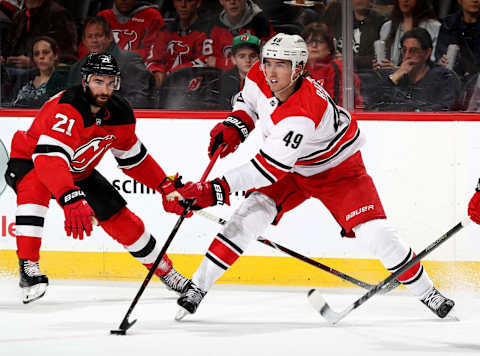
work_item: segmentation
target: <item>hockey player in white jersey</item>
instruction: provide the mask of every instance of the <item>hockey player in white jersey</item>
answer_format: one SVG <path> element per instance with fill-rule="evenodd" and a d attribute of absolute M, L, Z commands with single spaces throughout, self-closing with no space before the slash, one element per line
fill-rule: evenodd
<path fill-rule="evenodd" d="M 229 193 L 250 190 L 248 196 L 213 240 L 201 264 L 194 274 L 189 288 L 177 301 L 180 308 L 176 318 L 180 319 L 189 313 L 195 313 L 201 301 L 217 279 L 238 259 L 251 241 L 262 234 L 269 224 L 277 224 L 284 213 L 294 208 L 310 197 L 320 199 L 342 228 L 342 235 L 359 239 L 393 273 L 411 260 L 416 254 L 401 241 L 387 220 L 374 184 L 364 166 L 360 150 L 364 139 L 355 121 L 346 110 L 336 105 L 321 86 L 303 73 L 308 54 L 304 40 L 298 36 L 279 33 L 263 46 L 261 59 L 250 70 L 230 115 L 212 129 L 209 154 L 223 146 L 221 157 L 233 152 L 257 125 L 262 132 L 265 142 L 252 160 L 225 173 L 223 177 L 207 182 L 187 183 L 181 193 L 186 198 L 195 199 L 195 208 L 199 209 L 218 204 L 229 204 Z M 418 263 L 399 276 L 398 280 L 403 284 L 430 309 L 441 318 L 445 317 L 454 305 L 453 301 L 443 296 L 435 287 L 421 264 Z"/>

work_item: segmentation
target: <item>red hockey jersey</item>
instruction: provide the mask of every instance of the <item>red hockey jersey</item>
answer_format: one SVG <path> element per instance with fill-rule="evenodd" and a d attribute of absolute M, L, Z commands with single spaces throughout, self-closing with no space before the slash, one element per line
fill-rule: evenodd
<path fill-rule="evenodd" d="M 161 32 L 154 47 L 154 55 L 152 59 L 147 65 L 151 71 L 160 71 L 164 73 L 170 72 L 185 67 L 205 67 L 205 58 L 213 54 L 212 40 L 208 38 L 208 33 L 210 26 L 208 22 L 199 19 L 185 32 L 181 30 L 178 20 L 168 24 L 162 28 Z"/>

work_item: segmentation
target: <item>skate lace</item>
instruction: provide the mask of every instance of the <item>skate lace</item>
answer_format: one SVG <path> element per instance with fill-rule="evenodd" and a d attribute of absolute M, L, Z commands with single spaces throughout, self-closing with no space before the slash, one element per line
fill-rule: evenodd
<path fill-rule="evenodd" d="M 199 304 L 203 298 L 206 293 L 202 291 L 202 290 L 195 286 L 193 286 L 186 292 L 185 296 L 188 300 L 196 304 Z"/>
<path fill-rule="evenodd" d="M 42 274 L 39 268 L 39 264 L 37 260 L 37 262 L 35 262 L 27 260 L 24 263 L 23 268 L 24 272 L 30 277 L 32 277 L 41 276 Z"/>
<path fill-rule="evenodd" d="M 440 305 L 444 302 L 446 298 L 444 297 L 438 292 L 434 289 L 432 289 L 423 300 L 426 305 L 430 308 L 436 310 L 440 307 Z"/>
<path fill-rule="evenodd" d="M 176 270 L 172 269 L 167 275 L 163 277 L 163 280 L 166 284 L 175 289 L 175 288 L 182 289 L 188 281 L 188 279 L 180 274 Z"/>

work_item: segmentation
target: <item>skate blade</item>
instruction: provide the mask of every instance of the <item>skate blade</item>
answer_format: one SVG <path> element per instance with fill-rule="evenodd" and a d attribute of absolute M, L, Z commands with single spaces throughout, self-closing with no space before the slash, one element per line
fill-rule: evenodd
<path fill-rule="evenodd" d="M 45 295 L 48 284 L 44 283 L 40 283 L 31 287 L 24 287 L 22 288 L 23 294 L 23 304 L 27 304 L 37 300 L 44 296 Z"/>
<path fill-rule="evenodd" d="M 177 321 L 181 321 L 183 318 L 189 314 L 190 314 L 187 310 L 182 307 L 180 307 L 176 314 L 174 319 Z"/>

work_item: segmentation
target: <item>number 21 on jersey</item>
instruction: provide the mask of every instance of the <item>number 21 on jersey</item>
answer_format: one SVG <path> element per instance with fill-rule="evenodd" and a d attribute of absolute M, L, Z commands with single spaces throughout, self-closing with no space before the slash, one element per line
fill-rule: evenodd
<path fill-rule="evenodd" d="M 69 136 L 71 136 L 73 126 L 76 120 L 72 119 L 67 119 L 69 118 L 65 115 L 60 113 L 57 113 L 55 117 L 57 119 L 61 119 L 52 126 L 52 130 L 63 133 Z"/>

